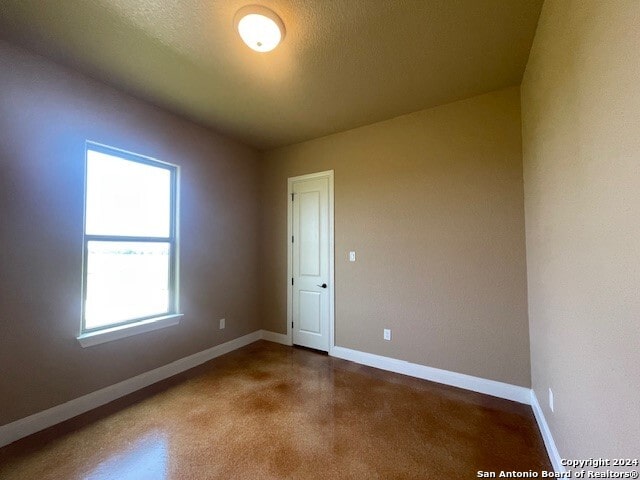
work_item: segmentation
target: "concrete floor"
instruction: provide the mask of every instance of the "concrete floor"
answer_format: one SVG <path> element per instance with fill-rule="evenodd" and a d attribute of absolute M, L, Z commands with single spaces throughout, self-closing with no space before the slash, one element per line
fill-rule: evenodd
<path fill-rule="evenodd" d="M 310 351 L 260 341 L 86 414 L 0 449 L 0 479 L 117 479 L 154 480 L 177 479 L 376 478 L 455 479 L 478 478 L 478 471 L 552 470 L 529 406 L 370 368 Z"/>

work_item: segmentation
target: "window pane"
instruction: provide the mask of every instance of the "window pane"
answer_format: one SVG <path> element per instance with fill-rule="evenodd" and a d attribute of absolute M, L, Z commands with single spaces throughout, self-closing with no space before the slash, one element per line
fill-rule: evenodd
<path fill-rule="evenodd" d="M 137 318 L 167 313 L 169 309 L 169 281 L 170 243 L 88 241 L 87 273 L 87 286 L 85 310 L 85 328 L 90 329 Z"/>
<path fill-rule="evenodd" d="M 87 150 L 87 188 L 86 233 L 96 235 L 142 236 L 151 237 L 166 237 L 170 236 L 171 180 L 171 172 L 167 169 L 127 160 L 97 151 Z"/>

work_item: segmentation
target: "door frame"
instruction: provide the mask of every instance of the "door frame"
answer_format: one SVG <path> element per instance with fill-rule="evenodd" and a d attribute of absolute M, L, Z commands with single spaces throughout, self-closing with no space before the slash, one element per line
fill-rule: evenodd
<path fill-rule="evenodd" d="M 293 234 L 293 204 L 292 199 L 293 185 L 296 181 L 307 180 L 326 177 L 329 181 L 328 207 L 329 211 L 329 274 L 328 284 L 329 306 L 329 338 L 328 353 L 335 347 L 335 272 L 334 267 L 335 251 L 334 228 L 334 170 L 327 170 L 325 171 L 302 175 L 288 178 L 287 201 L 287 276 L 286 280 L 287 288 L 287 337 L 289 345 L 293 345 L 292 315 L 293 291 L 291 280 L 293 273 L 293 252 L 291 239 Z"/>

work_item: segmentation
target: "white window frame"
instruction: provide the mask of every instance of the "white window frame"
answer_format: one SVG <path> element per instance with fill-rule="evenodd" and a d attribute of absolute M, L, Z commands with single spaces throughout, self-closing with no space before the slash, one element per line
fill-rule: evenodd
<path fill-rule="evenodd" d="M 178 324 L 182 315 L 179 311 L 179 248 L 178 234 L 179 228 L 179 166 L 158 160 L 154 158 L 134 153 L 94 142 L 87 141 L 85 145 L 85 176 L 83 238 L 82 289 L 82 300 L 80 333 L 77 338 L 82 347 L 86 347 Z M 85 328 L 85 310 L 87 286 L 88 241 L 121 242 L 148 242 L 169 243 L 170 247 L 169 286 L 169 307 L 167 311 L 150 316 L 131 319 L 103 326 L 90 329 Z M 95 235 L 86 233 L 87 196 L 88 191 L 87 176 L 88 155 L 89 151 L 94 151 L 117 157 L 121 159 L 165 169 L 170 172 L 171 193 L 170 212 L 170 232 L 168 237 L 155 237 L 108 235 Z"/>

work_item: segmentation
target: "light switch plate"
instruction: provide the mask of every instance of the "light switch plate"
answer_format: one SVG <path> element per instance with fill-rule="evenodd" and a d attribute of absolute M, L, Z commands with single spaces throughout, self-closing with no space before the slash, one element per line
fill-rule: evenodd
<path fill-rule="evenodd" d="M 351 262 L 355 262 L 356 260 L 356 252 L 354 251 L 350 251 L 349 254 L 349 261 Z"/>
<path fill-rule="evenodd" d="M 383 332 L 383 336 L 384 340 L 389 341 L 391 340 L 391 329 L 384 329 Z"/>
<path fill-rule="evenodd" d="M 219 328 L 221 329 L 225 329 L 225 325 L 226 321 L 225 318 L 221 318 L 219 321 Z"/>

